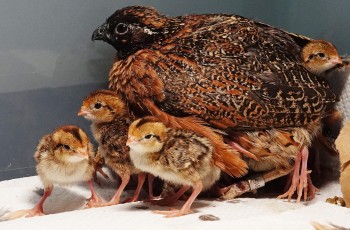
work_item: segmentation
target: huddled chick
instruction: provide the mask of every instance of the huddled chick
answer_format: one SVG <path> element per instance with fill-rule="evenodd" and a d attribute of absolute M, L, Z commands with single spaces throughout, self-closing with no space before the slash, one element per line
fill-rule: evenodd
<path fill-rule="evenodd" d="M 305 68 L 306 68 L 311 72 L 316 75 L 320 75 L 324 73 L 339 64 L 342 64 L 342 60 L 339 55 L 335 46 L 329 42 L 322 40 L 315 40 L 310 42 L 305 46 L 303 47 L 301 52 L 302 62 Z"/>
<path fill-rule="evenodd" d="M 154 211 L 157 213 L 164 214 L 168 217 L 173 217 L 185 215 L 191 212 L 190 208 L 192 204 L 201 191 L 208 189 L 220 178 L 220 170 L 213 162 L 213 147 L 209 139 L 197 135 L 193 132 L 186 130 L 179 130 L 168 128 L 155 117 L 144 117 L 133 122 L 129 128 L 127 145 L 130 147 L 130 157 L 135 166 L 141 170 L 152 174 L 159 177 L 168 182 L 174 183 L 182 186 L 178 192 L 174 195 L 177 199 L 192 187 L 193 191 L 187 201 L 180 210 L 162 211 Z"/>
<path fill-rule="evenodd" d="M 21 210 L 10 213 L 4 218 L 9 219 L 13 219 L 21 217 L 31 217 L 44 215 L 43 204 L 52 192 L 55 184 L 62 185 L 67 185 L 78 182 L 87 181 L 92 194 L 87 205 L 88 207 L 101 202 L 103 202 L 95 192 L 91 181 L 93 177 L 95 170 L 94 153 L 93 146 L 85 132 L 77 126 L 71 126 L 67 125 L 58 128 L 51 133 L 41 138 L 37 147 L 34 157 L 37 163 L 36 170 L 44 187 L 44 194 L 36 206 L 28 210 Z"/>
<path fill-rule="evenodd" d="M 98 206 L 106 206 L 119 204 L 122 193 L 128 183 L 132 174 L 138 174 L 138 185 L 133 197 L 128 200 L 130 202 L 137 201 L 143 184 L 145 180 L 145 174 L 134 167 L 130 160 L 129 153 L 129 149 L 126 145 L 128 128 L 134 118 L 134 116 L 130 113 L 121 97 L 112 91 L 106 90 L 98 90 L 87 96 L 84 100 L 78 115 L 84 117 L 92 122 L 91 129 L 93 134 L 99 145 L 98 150 L 98 155 L 101 155 L 105 159 L 105 163 L 120 176 L 122 181 L 117 191 L 110 201 L 103 204 L 98 204 Z"/>

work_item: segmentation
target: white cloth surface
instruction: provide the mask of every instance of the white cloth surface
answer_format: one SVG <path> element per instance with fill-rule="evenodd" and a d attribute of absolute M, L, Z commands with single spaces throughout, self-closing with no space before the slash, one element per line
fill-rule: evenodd
<path fill-rule="evenodd" d="M 195 201 L 193 207 L 194 213 L 182 217 L 172 218 L 165 218 L 161 215 L 152 213 L 156 209 L 167 209 L 167 207 L 161 207 L 142 202 L 138 202 L 100 208 L 84 209 L 85 201 L 91 194 L 86 184 L 73 185 L 68 187 L 56 187 L 45 203 L 44 210 L 48 215 L 39 217 L 25 218 L 0 222 L 0 230 L 14 229 L 18 230 L 23 229 L 27 230 L 38 229 L 52 230 L 57 229 L 101 229 L 105 230 L 112 229 L 196 229 L 270 229 L 313 229 L 311 221 L 326 224 L 332 223 L 344 227 L 350 228 L 350 209 L 330 204 L 324 202 L 327 197 L 342 196 L 338 182 L 332 182 L 322 187 L 313 201 L 297 203 L 276 199 L 258 198 L 240 198 L 229 201 L 205 200 L 200 199 Z M 23 209 L 32 208 L 41 197 L 32 190 L 42 187 L 39 178 L 36 176 L 0 182 L 0 203 L 3 211 L 12 211 Z M 114 181 L 107 182 L 103 181 L 103 187 L 94 186 L 103 199 L 108 199 L 114 194 L 116 186 Z M 199 215 L 210 214 L 221 219 L 215 221 L 201 221 Z M 123 197 L 130 195 L 132 191 L 128 191 Z M 180 201 L 178 206 L 183 205 Z"/>

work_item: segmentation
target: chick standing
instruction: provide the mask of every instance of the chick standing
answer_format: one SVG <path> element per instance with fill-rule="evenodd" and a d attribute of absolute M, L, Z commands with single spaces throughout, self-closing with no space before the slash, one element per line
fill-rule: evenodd
<path fill-rule="evenodd" d="M 92 121 L 91 129 L 95 138 L 99 143 L 98 152 L 105 160 L 106 164 L 112 168 L 121 178 L 122 182 L 112 199 L 108 202 L 104 204 L 98 204 L 98 206 L 103 206 L 119 204 L 122 193 L 128 183 L 132 174 L 138 174 L 138 186 L 133 197 L 128 201 L 136 201 L 138 197 L 145 179 L 145 174 L 142 173 L 134 167 L 130 160 L 128 147 L 126 145 L 128 128 L 134 118 L 133 114 L 130 114 L 124 102 L 117 94 L 112 91 L 104 90 L 99 90 L 88 95 L 84 100 L 78 115 Z"/>
<path fill-rule="evenodd" d="M 184 193 L 192 186 L 193 192 L 181 209 L 182 210 L 162 211 L 154 211 L 157 213 L 164 214 L 168 217 L 173 217 L 185 215 L 191 212 L 190 208 L 193 202 L 201 191 L 209 188 L 220 178 L 220 170 L 213 162 L 213 147 L 208 138 L 200 137 L 191 131 L 181 130 L 177 130 L 168 128 L 155 117 L 147 117 L 134 121 L 129 128 L 127 145 L 130 147 L 130 157 L 135 166 L 141 170 L 152 174 L 172 183 L 182 185 L 182 188 L 177 192 L 176 196 L 180 196 Z"/>
<path fill-rule="evenodd" d="M 34 157 L 37 162 L 36 170 L 44 187 L 44 193 L 41 199 L 35 207 L 29 210 L 22 210 L 11 213 L 5 219 L 12 219 L 22 217 L 22 216 L 29 217 L 44 215 L 43 206 L 44 202 L 53 190 L 54 184 L 65 185 L 83 181 L 87 181 L 92 194 L 87 205 L 88 206 L 99 203 L 102 201 L 95 192 L 91 180 L 95 171 L 95 167 L 93 147 L 84 131 L 75 126 L 63 126 L 58 128 L 52 133 L 45 136 L 39 141 Z"/>

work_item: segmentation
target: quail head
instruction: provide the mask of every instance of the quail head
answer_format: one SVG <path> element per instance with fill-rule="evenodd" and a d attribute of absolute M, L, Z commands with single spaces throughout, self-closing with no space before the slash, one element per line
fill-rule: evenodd
<path fill-rule="evenodd" d="M 322 40 L 315 40 L 310 42 L 302 48 L 301 56 L 304 66 L 311 72 L 317 75 L 319 75 L 336 66 L 337 65 L 342 63 L 342 60 L 339 55 L 335 46 L 329 42 Z"/>
<path fill-rule="evenodd" d="M 193 202 L 200 192 L 209 188 L 220 178 L 220 168 L 213 163 L 213 147 L 210 141 L 206 137 L 201 137 L 190 131 L 180 129 L 180 130 L 168 128 L 158 119 L 154 117 L 144 117 L 144 118 L 134 121 L 129 128 L 127 145 L 130 147 L 130 157 L 135 166 L 141 170 L 152 174 L 161 178 L 166 181 L 182 186 L 175 196 L 179 197 L 185 192 L 192 187 L 193 191 L 186 203 L 182 206 L 181 210 L 165 211 L 156 211 L 156 213 L 164 214 L 168 217 L 172 217 L 184 215 L 190 213 L 190 208 Z"/>

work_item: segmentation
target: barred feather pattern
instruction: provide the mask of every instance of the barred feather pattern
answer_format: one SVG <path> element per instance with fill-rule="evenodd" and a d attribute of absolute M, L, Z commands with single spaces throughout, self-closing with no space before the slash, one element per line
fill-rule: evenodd
<path fill-rule="evenodd" d="M 94 134 L 99 143 L 99 147 L 98 152 L 102 155 L 105 160 L 106 164 L 110 166 L 118 175 L 129 175 L 140 172 L 132 165 L 129 154 L 129 148 L 126 146 L 128 126 L 132 123 L 129 115 L 126 116 L 123 116 L 110 122 L 93 124 Z"/>
<path fill-rule="evenodd" d="M 110 88 L 124 94 L 128 101 L 141 104 L 144 97 L 152 99 L 159 108 L 172 115 L 181 116 L 194 115 L 201 118 L 215 127 L 222 129 L 243 129 L 247 130 L 302 126 L 319 119 L 335 103 L 336 98 L 326 82 L 306 70 L 300 63 L 300 48 L 288 34 L 272 27 L 268 30 L 251 20 L 239 16 L 223 15 L 193 15 L 184 17 L 169 18 L 164 29 L 164 35 L 157 40 L 132 54 L 115 62 L 110 72 Z"/>
<path fill-rule="evenodd" d="M 250 169 L 254 171 L 259 171 L 263 172 L 274 169 L 287 169 L 294 165 L 294 161 L 297 155 L 304 146 L 309 147 L 311 146 L 313 138 L 320 133 L 321 127 L 319 122 L 315 122 L 306 128 L 277 129 L 262 131 L 235 133 L 234 140 L 244 148 L 252 153 L 257 157 L 258 161 L 248 158 L 246 159 Z"/>

